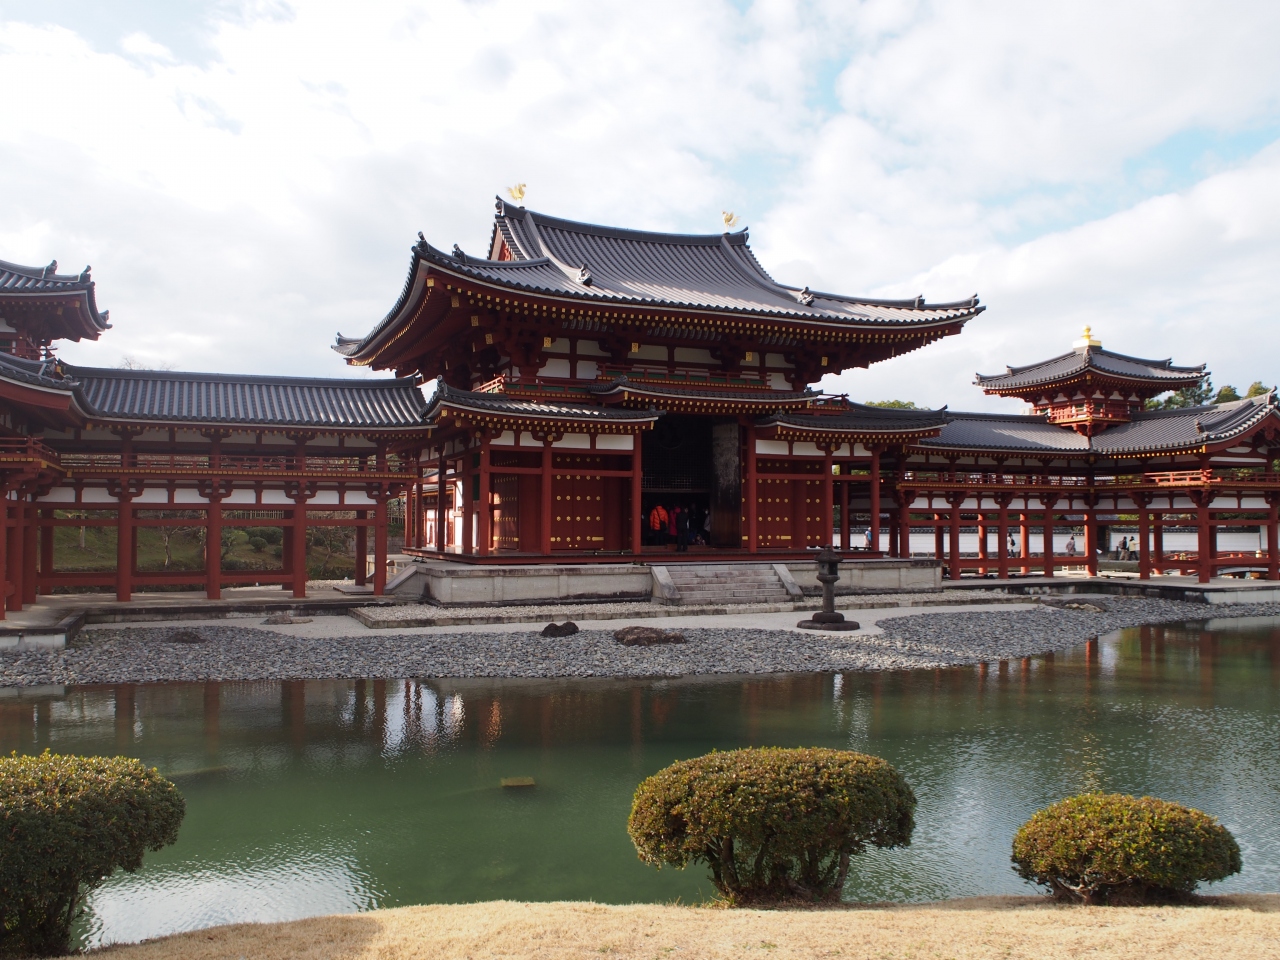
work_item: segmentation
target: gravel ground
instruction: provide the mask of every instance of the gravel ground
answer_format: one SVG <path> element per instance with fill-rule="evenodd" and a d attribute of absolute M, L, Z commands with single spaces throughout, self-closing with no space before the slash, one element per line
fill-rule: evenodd
<path fill-rule="evenodd" d="M 132 627 L 84 631 L 68 649 L 55 651 L 33 650 L 0 653 L 0 686 L 178 681 L 409 677 L 597 677 L 849 671 L 935 667 L 1018 658 L 1074 646 L 1093 636 L 1139 624 L 1226 617 L 1280 615 L 1280 604 L 1214 606 L 1158 600 L 1109 597 L 1096 601 L 1108 609 L 1099 613 L 1044 606 L 1021 610 L 993 610 L 883 617 L 874 631 L 847 634 L 709 627 L 683 630 L 687 643 L 643 648 L 618 645 L 610 631 L 588 630 L 566 638 L 548 639 L 531 632 L 349 635 L 319 638 L 289 636 L 279 632 L 231 625 Z"/>
<path fill-rule="evenodd" d="M 554 604 L 453 607 L 444 607 L 426 604 L 401 604 L 360 608 L 357 617 L 363 624 L 380 629 L 406 625 L 451 625 L 492 622 L 516 623 L 571 619 L 604 620 L 611 619 L 680 617 L 731 610 L 735 614 L 820 609 L 821 597 L 813 596 L 798 603 L 718 604 L 669 606 L 645 600 L 587 603 L 566 602 Z M 1026 596 L 997 594 L 983 590 L 952 590 L 925 592 L 900 592 L 889 594 L 853 594 L 836 597 L 837 609 L 850 610 L 961 604 L 1027 603 Z"/>

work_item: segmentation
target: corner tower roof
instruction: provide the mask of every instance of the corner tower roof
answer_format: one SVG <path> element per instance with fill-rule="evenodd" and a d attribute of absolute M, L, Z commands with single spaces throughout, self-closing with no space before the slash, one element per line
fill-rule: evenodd
<path fill-rule="evenodd" d="M 1042 362 L 1019 367 L 1007 367 L 1004 374 L 987 375 L 977 374 L 975 383 L 987 393 L 1004 396 L 1024 396 L 1088 380 L 1097 380 L 1124 386 L 1129 392 L 1145 398 L 1168 391 L 1196 385 L 1208 374 L 1203 363 L 1197 366 L 1174 366 L 1170 359 L 1152 360 L 1133 357 L 1105 350 L 1086 326 L 1084 338 L 1076 343 L 1072 351 Z"/>
<path fill-rule="evenodd" d="M 87 267 L 79 274 L 57 274 L 57 260 L 44 267 L 31 267 L 0 261 L 0 317 L 14 327 L 39 323 L 43 339 L 97 339 L 102 332 L 110 328 L 109 311 L 99 311 L 96 303 L 95 284 L 90 275 L 91 268 Z"/>

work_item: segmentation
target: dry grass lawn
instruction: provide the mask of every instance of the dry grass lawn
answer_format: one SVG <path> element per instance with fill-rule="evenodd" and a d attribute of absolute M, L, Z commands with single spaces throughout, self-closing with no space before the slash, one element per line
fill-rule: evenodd
<path fill-rule="evenodd" d="M 1202 907 L 1092 908 L 1055 906 L 1034 898 L 990 897 L 915 906 L 852 907 L 807 911 L 763 911 L 651 905 L 610 906 L 587 903 L 491 903 L 420 906 L 283 923 L 219 927 L 135 945 L 106 948 L 93 956 L 115 960 L 399 960 L 482 960 L 486 958 L 635 958 L 639 960 L 724 960 L 745 958 L 942 958 L 1074 958 L 1151 960 L 1162 957 L 1256 960 L 1280 958 L 1280 895 L 1242 895 L 1208 898 Z"/>

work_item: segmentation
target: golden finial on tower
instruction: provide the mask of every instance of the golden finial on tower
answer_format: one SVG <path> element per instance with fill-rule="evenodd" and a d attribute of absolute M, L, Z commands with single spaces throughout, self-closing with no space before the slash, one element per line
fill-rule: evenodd
<path fill-rule="evenodd" d="M 526 183 L 518 183 L 507 189 L 507 193 L 512 199 L 518 203 L 524 200 L 526 189 Z"/>
<path fill-rule="evenodd" d="M 724 225 L 727 229 L 734 227 L 739 223 L 740 219 L 733 211 L 722 211 L 722 218 Z"/>
<path fill-rule="evenodd" d="M 1091 326 L 1086 324 L 1083 330 L 1083 335 L 1081 339 L 1074 342 L 1073 347 L 1077 349 L 1101 347 L 1101 342 L 1092 336 Z"/>

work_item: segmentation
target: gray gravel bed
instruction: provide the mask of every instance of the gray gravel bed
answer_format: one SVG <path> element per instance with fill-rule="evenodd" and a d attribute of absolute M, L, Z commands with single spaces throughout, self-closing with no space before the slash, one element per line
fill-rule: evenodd
<path fill-rule="evenodd" d="M 797 602 L 727 604 L 669 605 L 643 600 L 579 603 L 567 602 L 548 604 L 443 607 L 427 604 L 400 604 L 352 609 L 352 616 L 368 627 L 383 629 L 408 626 L 446 626 L 466 624 L 535 622 L 539 620 L 597 620 L 669 617 L 727 613 L 738 614 L 815 610 L 821 608 L 821 597 L 813 596 Z M 982 590 L 949 590 L 942 591 L 899 592 L 890 594 L 853 594 L 837 596 L 837 608 L 846 610 L 925 606 L 1030 602 L 1026 596 L 1000 594 Z"/>
<path fill-rule="evenodd" d="M 27 650 L 0 654 L 0 686 L 182 681 L 432 677 L 613 677 L 880 670 L 937 667 L 1018 658 L 1074 646 L 1091 637 L 1139 624 L 1241 616 L 1280 615 L 1280 604 L 1215 606 L 1159 600 L 1108 597 L 1104 614 L 1045 606 L 1021 611 L 982 611 L 901 616 L 880 620 L 883 634 L 831 634 L 770 630 L 700 628 L 684 630 L 686 644 L 627 648 L 615 642 L 611 631 L 584 631 L 570 637 L 549 639 L 535 633 L 393 634 L 301 639 L 262 629 L 229 625 L 85 630 L 67 650 Z"/>

